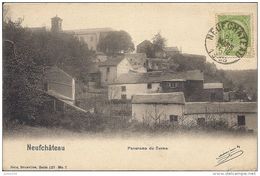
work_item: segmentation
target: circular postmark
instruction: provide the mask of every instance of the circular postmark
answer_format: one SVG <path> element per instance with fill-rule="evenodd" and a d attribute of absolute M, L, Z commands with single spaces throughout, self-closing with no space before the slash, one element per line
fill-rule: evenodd
<path fill-rule="evenodd" d="M 213 60 L 219 63 L 224 64 L 231 64 L 236 62 L 240 60 L 247 53 L 247 49 L 249 40 L 248 41 L 248 36 L 243 27 L 235 22 L 231 21 L 221 21 L 211 28 L 207 34 L 205 40 L 205 47 L 208 54 Z"/>

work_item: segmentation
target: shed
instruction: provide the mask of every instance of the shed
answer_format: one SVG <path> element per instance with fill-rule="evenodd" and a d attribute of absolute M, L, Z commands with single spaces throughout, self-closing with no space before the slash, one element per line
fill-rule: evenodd
<path fill-rule="evenodd" d="M 185 104 L 185 115 L 186 121 L 195 122 L 192 124 L 203 125 L 208 124 L 217 123 L 221 122 L 224 126 L 226 124 L 228 128 L 243 128 L 256 131 L 257 129 L 257 103 L 255 102 L 190 102 Z"/>
<path fill-rule="evenodd" d="M 139 122 L 144 123 L 150 125 L 152 125 L 160 123 L 167 123 L 178 124 L 179 120 L 179 118 L 183 115 L 184 109 L 185 100 L 184 96 L 182 92 L 175 92 L 171 93 L 159 93 L 145 94 L 141 94 L 133 95 L 132 100 L 132 118 L 138 121 Z"/>

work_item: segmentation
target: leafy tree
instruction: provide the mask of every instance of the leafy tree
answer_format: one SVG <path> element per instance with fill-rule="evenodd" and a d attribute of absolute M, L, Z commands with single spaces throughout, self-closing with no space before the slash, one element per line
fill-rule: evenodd
<path fill-rule="evenodd" d="M 147 57 L 150 58 L 155 58 L 156 56 L 156 52 L 160 52 L 163 51 L 166 45 L 166 39 L 162 37 L 160 33 L 158 33 L 152 38 L 152 42 L 151 42 L 148 40 L 146 40 L 139 44 L 137 48 L 137 53 L 146 53 Z"/>
<path fill-rule="evenodd" d="M 6 22 L 10 20 L 10 12 L 11 14 L 9 6 L 5 4 L 3 4 L 3 21 Z"/>
<path fill-rule="evenodd" d="M 79 80 L 84 81 L 88 75 L 86 73 L 88 64 L 93 53 L 87 49 L 87 45 L 71 35 L 62 33 L 56 34 L 46 31 L 42 31 L 34 32 L 27 28 L 21 27 L 22 20 L 20 19 L 14 22 L 13 21 L 3 22 L 3 39 L 4 41 L 3 56 L 3 115 L 6 121 L 17 119 L 22 122 L 40 116 L 39 111 L 37 108 L 41 106 L 45 99 L 41 92 L 43 76 L 46 66 L 53 66 L 55 65 L 61 68 Z"/>
<path fill-rule="evenodd" d="M 162 37 L 160 33 L 157 33 L 153 38 L 152 40 L 153 44 L 153 48 L 155 52 L 162 51 L 163 51 L 164 47 L 165 49 L 166 43 L 166 39 Z"/>
<path fill-rule="evenodd" d="M 10 120 L 17 119 L 22 122 L 34 118 L 38 115 L 37 112 L 36 107 L 41 105 L 43 101 L 42 94 L 38 91 L 40 83 L 43 78 L 43 67 L 35 62 L 37 54 L 33 49 L 32 51 L 33 46 L 31 42 L 25 43 L 33 38 L 30 33 L 21 27 L 20 22 L 13 22 L 9 21 L 8 23 L 3 22 L 3 38 L 4 42 L 3 51 L 3 117 L 4 125 L 7 125 Z"/>
<path fill-rule="evenodd" d="M 134 44 L 133 44 L 131 36 L 126 32 L 121 30 L 122 31 L 112 31 L 108 33 L 105 37 L 100 39 L 98 46 L 98 49 L 103 52 L 110 55 L 112 54 L 121 53 L 125 53 L 132 52 L 134 49 Z"/>

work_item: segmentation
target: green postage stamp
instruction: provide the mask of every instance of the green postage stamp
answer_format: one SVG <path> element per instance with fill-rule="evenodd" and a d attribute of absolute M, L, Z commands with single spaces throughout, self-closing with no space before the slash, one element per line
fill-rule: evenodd
<path fill-rule="evenodd" d="M 223 64 L 229 64 L 234 63 L 238 61 L 242 58 L 248 58 L 253 57 L 254 52 L 253 47 L 253 38 L 252 33 L 253 35 L 252 15 L 248 14 L 216 14 L 216 25 L 210 29 L 206 36 L 205 43 L 206 50 L 210 57 L 217 62 Z"/>

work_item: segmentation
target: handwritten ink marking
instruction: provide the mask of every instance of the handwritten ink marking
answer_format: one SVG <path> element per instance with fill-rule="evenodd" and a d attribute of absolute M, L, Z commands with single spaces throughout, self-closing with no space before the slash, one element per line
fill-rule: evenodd
<path fill-rule="evenodd" d="M 216 158 L 217 160 L 217 165 L 215 166 L 218 166 L 229 161 L 234 159 L 240 156 L 245 152 L 239 148 L 241 147 L 239 146 L 236 147 L 231 149 L 221 154 Z"/>

